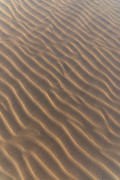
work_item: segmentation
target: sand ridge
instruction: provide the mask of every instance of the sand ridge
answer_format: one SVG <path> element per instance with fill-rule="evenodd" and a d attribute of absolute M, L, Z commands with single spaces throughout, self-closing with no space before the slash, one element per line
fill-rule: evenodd
<path fill-rule="evenodd" d="M 120 179 L 120 110 L 120 23 L 119 19 L 120 15 L 119 9 L 120 5 L 119 1 L 97 0 L 88 1 L 78 0 L 39 0 L 0 0 L 0 179 L 18 179 L 22 180 L 43 179 L 43 180 L 54 179 Z"/>

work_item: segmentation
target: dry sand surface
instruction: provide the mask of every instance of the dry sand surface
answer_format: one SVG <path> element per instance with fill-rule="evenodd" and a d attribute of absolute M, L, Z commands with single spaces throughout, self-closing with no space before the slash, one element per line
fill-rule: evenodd
<path fill-rule="evenodd" d="M 91 179 L 102 180 L 120 180 L 120 0 L 0 0 L 0 180 L 58 180 L 87 180 Z"/>

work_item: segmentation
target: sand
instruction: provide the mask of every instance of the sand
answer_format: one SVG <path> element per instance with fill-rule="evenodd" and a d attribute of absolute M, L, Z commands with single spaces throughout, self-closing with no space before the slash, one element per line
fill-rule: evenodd
<path fill-rule="evenodd" d="M 55 179 L 68 180 L 87 180 L 91 179 L 102 180 L 115 180 L 120 179 L 120 1 L 118 0 L 20 0 L 0 0 L 0 180 L 40 180 L 51 180 Z"/>

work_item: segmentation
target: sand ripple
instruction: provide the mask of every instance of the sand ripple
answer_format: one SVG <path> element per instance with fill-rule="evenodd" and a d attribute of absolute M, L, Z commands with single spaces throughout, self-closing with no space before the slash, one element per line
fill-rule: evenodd
<path fill-rule="evenodd" d="M 50 0 L 0 0 L 0 179 L 24 179 L 28 180 L 39 179 L 97 179 L 120 179 L 120 78 L 120 5 L 119 0 L 96 0 L 92 1 L 84 0 Z"/>

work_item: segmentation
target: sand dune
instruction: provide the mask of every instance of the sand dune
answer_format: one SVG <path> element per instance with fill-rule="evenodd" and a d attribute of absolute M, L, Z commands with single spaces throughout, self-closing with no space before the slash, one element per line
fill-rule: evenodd
<path fill-rule="evenodd" d="M 108 180 L 120 179 L 120 9 L 120 4 L 119 0 L 94 0 L 90 1 L 86 0 L 23 0 L 0 0 L 0 180 L 16 179 L 25 180 L 41 179 L 45 180 L 54 179 L 95 179 Z"/>

